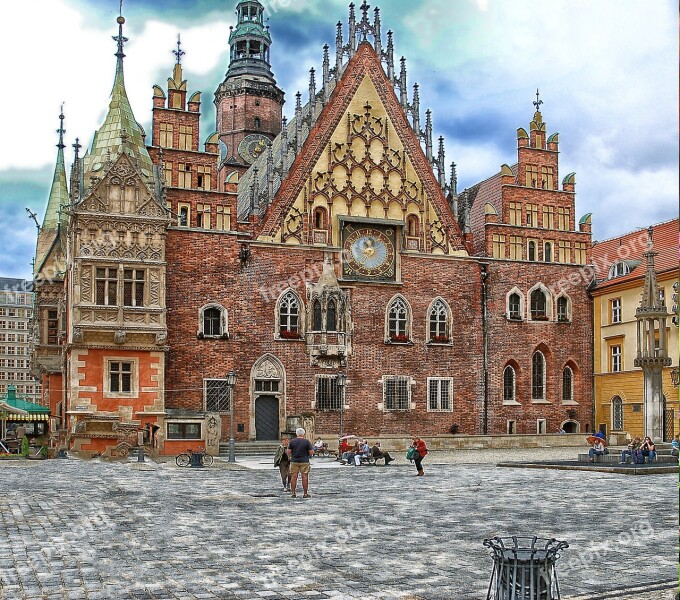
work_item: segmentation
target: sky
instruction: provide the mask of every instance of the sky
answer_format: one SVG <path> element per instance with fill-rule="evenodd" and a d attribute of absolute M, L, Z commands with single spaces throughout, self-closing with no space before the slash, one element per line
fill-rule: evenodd
<path fill-rule="evenodd" d="M 501 164 L 516 163 L 516 128 L 527 128 L 533 116 L 536 89 L 540 90 L 541 111 L 549 133 L 560 133 L 560 177 L 576 172 L 576 217 L 593 212 L 593 240 L 602 240 L 678 216 L 678 72 L 677 2 L 669 0 L 550 0 L 382 0 L 381 13 L 384 47 L 388 29 L 394 31 L 395 59 L 406 56 L 409 88 L 419 82 L 422 126 L 426 108 L 433 110 L 434 138 L 444 135 L 447 163 L 457 162 L 459 191 L 497 173 Z M 31 208 L 42 222 L 54 168 L 60 107 L 64 103 L 67 171 L 72 163 L 74 138 L 87 148 L 106 114 L 114 73 L 119 0 L 25 0 L 3 7 L 5 92 L 2 97 L 4 142 L 0 147 L 0 276 L 30 278 L 37 231 L 25 208 Z M 165 88 L 173 67 L 177 36 L 181 33 L 184 73 L 190 92 L 203 91 L 201 142 L 214 131 L 213 93 L 227 71 L 229 26 L 235 24 L 234 0 L 125 0 L 125 85 L 136 118 L 150 134 L 153 83 Z M 271 64 L 279 85 L 286 93 L 285 115 L 293 116 L 295 93 L 300 89 L 306 102 L 310 67 L 320 71 L 323 45 L 328 42 L 334 63 L 336 22 L 342 21 L 346 41 L 348 6 L 347 0 L 263 0 L 272 37 Z"/>

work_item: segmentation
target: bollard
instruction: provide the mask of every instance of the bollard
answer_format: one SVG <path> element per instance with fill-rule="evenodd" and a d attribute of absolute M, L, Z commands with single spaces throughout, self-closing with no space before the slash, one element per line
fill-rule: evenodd
<path fill-rule="evenodd" d="M 536 537 L 523 537 L 514 536 L 504 538 L 496 537 L 484 540 L 483 545 L 490 549 L 494 563 L 486 600 L 560 600 L 559 585 L 555 566 L 561 550 L 569 547 L 567 542 L 554 539 L 544 539 Z"/>
<path fill-rule="evenodd" d="M 200 452 L 192 452 L 190 456 L 190 467 L 197 468 L 203 468 L 203 454 Z"/>
<path fill-rule="evenodd" d="M 139 446 L 138 449 L 138 463 L 145 463 L 144 450 L 143 446 Z"/>

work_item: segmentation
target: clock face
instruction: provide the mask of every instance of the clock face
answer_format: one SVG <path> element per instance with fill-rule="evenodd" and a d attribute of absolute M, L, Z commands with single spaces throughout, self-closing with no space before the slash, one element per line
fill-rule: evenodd
<path fill-rule="evenodd" d="M 394 280 L 395 272 L 394 260 L 395 256 L 394 245 L 394 230 L 390 228 L 380 229 L 374 227 L 360 226 L 356 228 L 349 225 L 345 227 L 344 245 L 344 275 L 351 278 L 366 278 L 382 280 Z"/>
<path fill-rule="evenodd" d="M 248 164 L 252 164 L 259 155 L 266 150 L 269 139 L 268 137 L 262 134 L 249 134 L 238 144 L 238 155 Z"/>

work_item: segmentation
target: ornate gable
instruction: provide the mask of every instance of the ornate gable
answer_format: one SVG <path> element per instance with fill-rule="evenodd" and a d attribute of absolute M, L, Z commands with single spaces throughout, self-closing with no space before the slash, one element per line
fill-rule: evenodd
<path fill-rule="evenodd" d="M 432 170 L 372 47 L 363 42 L 349 63 L 339 83 L 277 194 L 265 217 L 260 232 L 261 239 L 294 244 L 319 244 L 340 245 L 340 223 L 334 216 L 386 220 L 403 223 L 403 248 L 427 252 L 466 255 L 461 233 Z"/>

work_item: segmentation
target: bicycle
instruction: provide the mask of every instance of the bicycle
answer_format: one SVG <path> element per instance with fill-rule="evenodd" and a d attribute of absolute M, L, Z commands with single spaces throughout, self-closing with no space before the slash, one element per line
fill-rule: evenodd
<path fill-rule="evenodd" d="M 212 456 L 206 453 L 205 448 L 199 447 L 196 451 L 189 449 L 184 453 L 180 453 L 175 460 L 178 467 L 187 467 L 191 465 L 193 455 L 200 455 L 200 461 L 202 466 L 211 466 L 214 460 Z"/>

